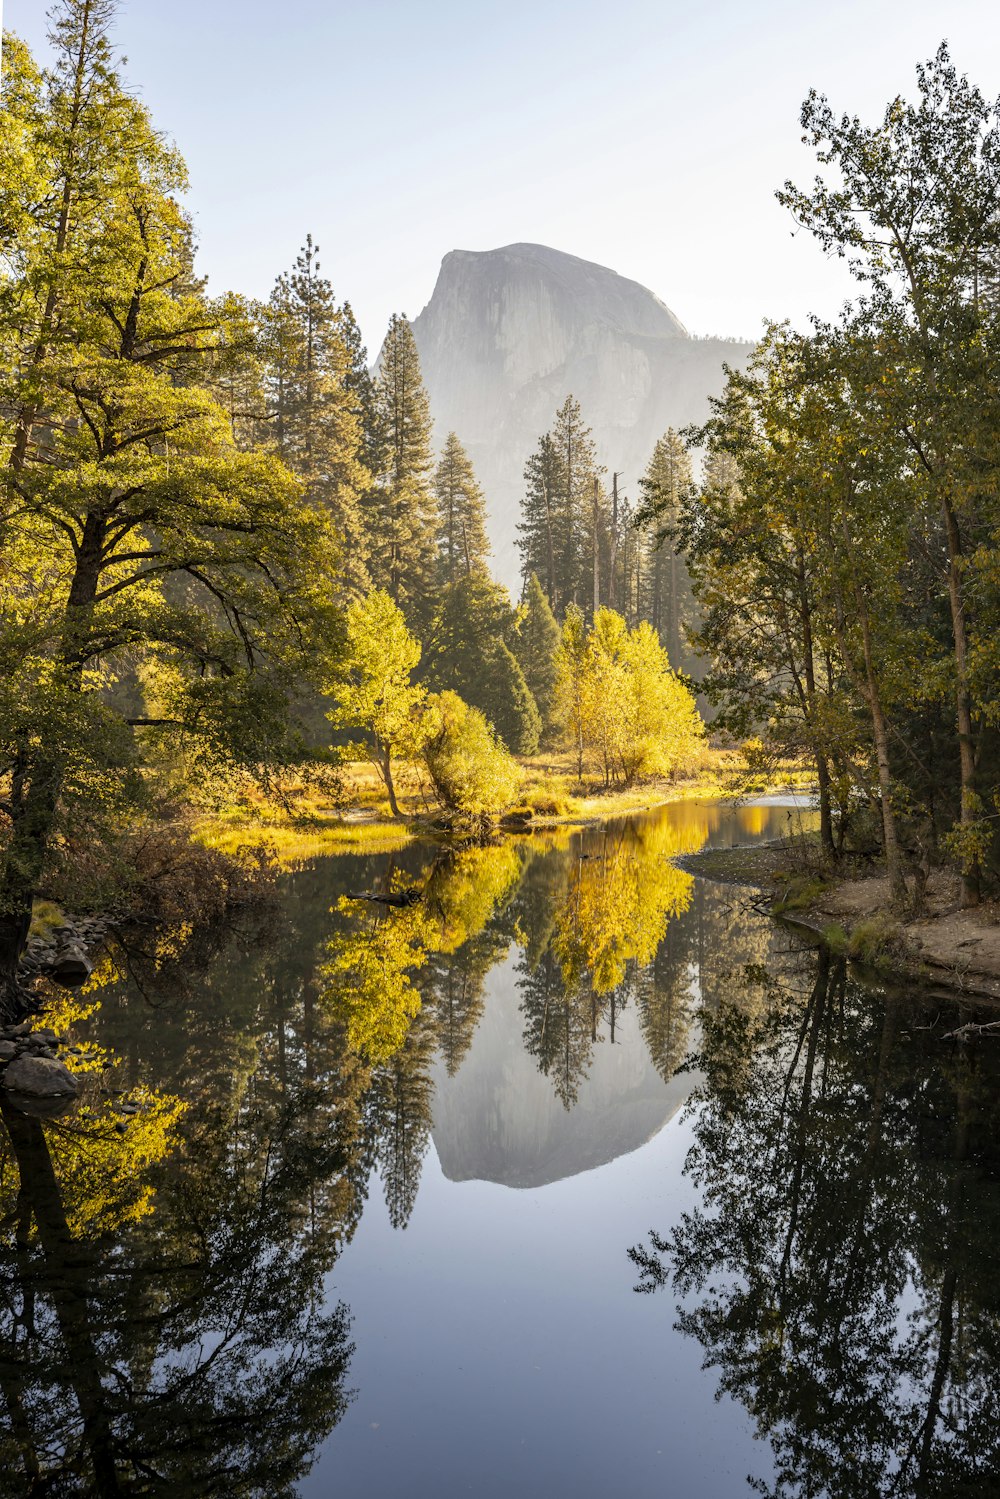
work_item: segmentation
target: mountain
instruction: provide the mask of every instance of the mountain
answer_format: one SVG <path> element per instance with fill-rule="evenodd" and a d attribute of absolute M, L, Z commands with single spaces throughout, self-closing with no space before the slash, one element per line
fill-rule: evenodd
<path fill-rule="evenodd" d="M 514 957 L 490 974 L 490 997 L 468 1053 L 454 1076 L 448 1076 L 443 1060 L 436 1063 L 433 1139 L 443 1173 L 451 1181 L 482 1180 L 517 1188 L 538 1187 L 597 1168 L 634 1151 L 654 1137 L 676 1113 L 698 1081 L 693 1073 L 662 1080 L 653 1065 L 634 1008 L 620 1013 L 614 1046 L 606 1037 L 596 1045 L 574 1106 L 567 1111 L 554 1090 L 553 1079 L 542 1074 L 525 1048 Z"/>
<path fill-rule="evenodd" d="M 469 452 L 486 493 L 497 575 L 517 592 L 519 588 L 519 560 L 515 544 L 524 465 L 540 434 L 551 426 L 557 408 L 569 393 L 577 397 L 596 439 L 602 463 L 624 475 L 624 492 L 638 498 L 637 483 L 656 441 L 668 426 L 680 427 L 706 416 L 709 396 L 722 391 L 724 362 L 743 367 L 753 346 L 749 343 L 691 336 L 674 314 L 649 290 L 607 268 L 540 245 L 516 244 L 485 252 L 453 250 L 444 257 L 431 300 L 412 323 L 439 443 L 454 429 Z"/>

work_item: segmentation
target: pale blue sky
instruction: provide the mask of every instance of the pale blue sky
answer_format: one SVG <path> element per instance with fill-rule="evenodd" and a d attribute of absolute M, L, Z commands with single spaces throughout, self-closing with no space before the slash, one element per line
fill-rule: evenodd
<path fill-rule="evenodd" d="M 430 296 L 441 257 L 450 248 L 481 249 L 521 240 L 539 241 L 611 266 L 656 291 L 694 332 L 754 335 L 766 316 L 803 322 L 809 311 L 832 313 L 847 289 L 841 267 L 824 260 L 773 200 L 783 178 L 811 176 L 811 154 L 799 143 L 798 106 L 811 84 L 828 93 L 838 107 L 871 115 L 897 92 L 913 92 L 913 66 L 947 36 L 956 62 L 989 94 L 1000 94 L 1000 6 L 980 0 L 846 0 L 830 5 L 658 0 L 511 0 L 506 5 L 448 0 L 376 0 L 350 5 L 334 0 L 125 0 L 117 30 L 129 77 L 188 159 L 202 268 L 214 286 L 263 295 L 311 230 L 338 295 L 352 300 L 373 351 L 393 309 L 415 315 Z M 45 0 L 4 0 L 4 22 L 43 50 Z"/>

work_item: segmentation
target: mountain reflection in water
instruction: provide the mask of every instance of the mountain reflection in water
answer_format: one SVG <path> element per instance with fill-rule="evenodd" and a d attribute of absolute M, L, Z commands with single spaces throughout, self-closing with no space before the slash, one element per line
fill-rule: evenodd
<path fill-rule="evenodd" d="M 916 1029 L 908 1005 L 836 980 L 734 890 L 694 879 L 671 861 L 676 853 L 778 836 L 801 811 L 781 803 L 739 808 L 684 803 L 624 821 L 461 849 L 414 843 L 400 855 L 324 858 L 285 878 L 279 916 L 207 936 L 183 932 L 135 951 L 52 1017 L 83 1049 L 80 1106 L 56 1121 L 4 1111 L 0 1171 L 0 1495 L 429 1494 L 661 1494 L 671 1482 L 706 1499 L 731 1499 L 752 1470 L 774 1495 L 881 1495 L 894 1459 L 904 1495 L 989 1492 L 944 1482 L 943 1431 L 977 1483 L 992 1469 L 987 1391 L 998 1351 L 985 1254 L 996 1241 L 996 1194 L 984 1149 L 993 1115 L 986 1057 Z M 624 1251 L 654 1221 L 660 1228 L 638 1253 L 648 1283 L 674 1283 L 682 1298 L 680 1330 L 632 1293 Z M 345 897 L 417 887 L 421 901 L 395 909 Z M 977 1468 L 962 1434 L 972 1411 L 982 1433 Z M 774 1450 L 751 1441 L 744 1403 Z M 883 1389 L 907 1391 L 875 1410 Z"/>

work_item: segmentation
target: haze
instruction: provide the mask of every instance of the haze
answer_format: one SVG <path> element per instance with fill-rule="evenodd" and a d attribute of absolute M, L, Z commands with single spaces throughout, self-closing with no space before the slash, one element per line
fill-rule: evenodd
<path fill-rule="evenodd" d="M 896 91 L 912 91 L 914 66 L 947 35 L 956 61 L 988 94 L 1000 92 L 1000 12 L 979 3 L 844 3 L 822 10 L 790 3 L 682 5 L 646 0 L 568 4 L 552 0 L 515 0 L 503 6 L 371 0 L 362 6 L 302 0 L 284 7 L 253 0 L 130 0 L 117 30 L 120 44 L 157 124 L 175 136 L 189 164 L 203 268 L 213 285 L 263 295 L 311 230 L 339 295 L 352 299 L 370 346 L 377 348 L 391 310 L 415 316 L 431 295 L 441 256 L 450 248 L 486 249 L 516 241 L 540 242 L 607 265 L 651 287 L 694 332 L 754 337 L 765 317 L 804 322 L 809 312 L 833 313 L 847 292 L 846 276 L 793 228 L 772 194 L 784 178 L 810 176 L 811 154 L 799 143 L 798 106 L 810 85 L 827 92 L 838 107 L 871 115 Z M 45 26 L 41 0 L 7 0 L 3 20 L 42 52 Z"/>

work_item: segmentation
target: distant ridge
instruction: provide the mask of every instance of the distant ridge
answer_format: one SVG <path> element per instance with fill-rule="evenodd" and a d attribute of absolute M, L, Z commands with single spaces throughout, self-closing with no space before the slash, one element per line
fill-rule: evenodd
<path fill-rule="evenodd" d="M 572 392 L 594 430 L 602 463 L 624 472 L 626 487 L 633 494 L 654 444 L 667 426 L 682 426 L 706 416 L 709 397 L 723 389 L 723 362 L 743 367 L 753 347 L 752 343 L 692 336 L 660 298 L 640 284 L 608 268 L 542 245 L 518 243 L 487 251 L 453 250 L 444 256 L 431 299 L 413 323 L 439 444 L 454 429 L 470 452 L 486 492 L 497 575 L 517 592 L 520 564 L 515 544 L 523 467 L 540 433 L 550 427 L 557 406 Z"/>

